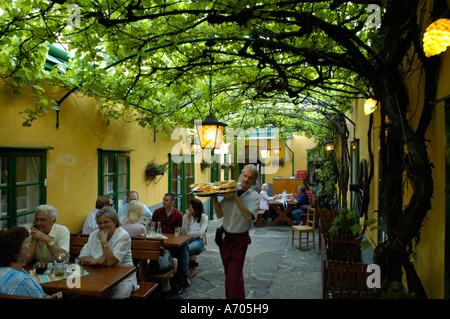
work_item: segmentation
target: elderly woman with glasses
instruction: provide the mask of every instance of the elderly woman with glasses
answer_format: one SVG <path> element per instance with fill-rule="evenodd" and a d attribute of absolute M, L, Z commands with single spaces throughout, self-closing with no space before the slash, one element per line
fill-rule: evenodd
<path fill-rule="evenodd" d="M 127 231 L 121 228 L 118 215 L 114 209 L 110 207 L 104 207 L 97 212 L 96 217 L 98 229 L 90 234 L 88 241 L 82 249 L 79 256 L 85 265 L 114 266 L 133 266 L 131 247 L 131 239 Z M 137 289 L 137 280 L 136 276 L 130 276 L 113 288 L 111 299 L 121 299 L 128 298 L 133 291 Z"/>
<path fill-rule="evenodd" d="M 0 232 L 0 293 L 4 294 L 28 297 L 52 299 L 59 299 L 63 297 L 61 292 L 50 295 L 46 295 L 37 281 L 22 268 L 26 265 L 30 255 L 30 244 L 27 239 L 29 235 L 28 229 L 22 227 L 14 227 L 8 230 Z"/>

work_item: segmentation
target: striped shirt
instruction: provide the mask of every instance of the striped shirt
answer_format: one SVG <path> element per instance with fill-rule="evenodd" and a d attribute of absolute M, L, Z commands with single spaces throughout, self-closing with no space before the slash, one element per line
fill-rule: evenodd
<path fill-rule="evenodd" d="M 23 296 L 31 297 L 44 298 L 45 296 L 44 291 L 36 280 L 29 274 L 25 270 L 19 271 L 10 267 L 0 267 L 0 293 L 3 294 Z"/>

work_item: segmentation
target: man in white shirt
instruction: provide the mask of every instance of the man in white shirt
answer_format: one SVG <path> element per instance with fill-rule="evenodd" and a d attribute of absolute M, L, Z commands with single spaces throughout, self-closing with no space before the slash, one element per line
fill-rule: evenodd
<path fill-rule="evenodd" d="M 119 220 L 125 217 L 126 215 L 129 204 L 130 201 L 135 200 L 139 200 L 139 196 L 137 192 L 135 191 L 130 191 L 128 194 L 127 199 L 127 203 L 120 207 L 118 211 Z M 144 209 L 143 216 L 144 218 L 148 218 L 150 221 L 152 218 L 152 213 L 148 207 L 144 205 Z"/>
<path fill-rule="evenodd" d="M 223 217 L 223 227 L 225 231 L 225 237 L 223 242 L 220 246 L 220 251 L 226 277 L 225 281 L 226 299 L 245 299 L 245 292 L 243 274 L 243 267 L 247 248 L 251 241 L 248 231 L 257 213 L 259 207 L 260 197 L 254 187 L 258 179 L 258 171 L 255 165 L 249 164 L 243 168 L 240 178 L 241 186 L 238 192 L 224 195 L 222 200 L 219 202 L 216 196 L 213 197 L 214 207 L 218 218 Z"/>
<path fill-rule="evenodd" d="M 113 206 L 113 202 L 111 198 L 108 196 L 105 195 L 98 197 L 96 201 L 96 206 L 89 214 L 84 223 L 82 231 L 83 234 L 89 234 L 98 229 L 98 227 L 96 219 L 96 215 L 99 210 L 104 207 L 111 207 Z"/>
<path fill-rule="evenodd" d="M 31 238 L 30 257 L 29 262 L 34 258 L 35 260 L 44 259 L 51 261 L 56 253 L 63 252 L 69 255 L 70 247 L 70 232 L 68 228 L 62 225 L 59 225 L 55 223 L 58 216 L 58 212 L 56 208 L 50 205 L 41 205 L 36 208 L 36 210 L 34 223 L 31 229 Z"/>

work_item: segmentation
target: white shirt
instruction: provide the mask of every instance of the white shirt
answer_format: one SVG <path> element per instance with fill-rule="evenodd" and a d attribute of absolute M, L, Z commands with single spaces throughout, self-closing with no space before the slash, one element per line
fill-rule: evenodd
<path fill-rule="evenodd" d="M 252 224 L 252 220 L 247 221 L 244 217 L 240 211 L 238 206 L 233 198 L 224 198 L 218 202 L 221 206 L 223 213 L 223 226 L 226 231 L 230 233 L 242 233 L 248 231 Z M 260 197 L 253 187 L 251 187 L 239 197 L 243 205 L 252 212 L 253 216 L 257 217 L 256 216 L 259 208 Z"/>
<path fill-rule="evenodd" d="M 70 233 L 69 229 L 65 226 L 57 224 L 54 224 L 48 235 L 57 246 L 64 250 L 69 254 L 70 250 Z M 45 259 L 49 261 L 53 261 L 53 257 L 49 249 L 43 241 L 38 240 L 36 247 L 35 253 L 33 257 L 37 260 L 41 259 Z M 30 242 L 32 237 L 30 236 Z"/>
<path fill-rule="evenodd" d="M 98 229 L 98 225 L 96 219 L 96 214 L 99 210 L 98 208 L 94 208 L 89 214 L 84 223 L 82 231 L 83 234 L 89 234 Z"/>
<path fill-rule="evenodd" d="M 204 213 L 203 212 L 200 223 L 193 219 L 192 215 L 190 213 L 189 215 L 185 214 L 183 218 L 183 222 L 181 232 L 183 234 L 187 234 L 192 235 L 197 238 L 201 238 L 204 234 L 206 231 L 208 224 L 208 216 Z"/>
<path fill-rule="evenodd" d="M 127 231 L 120 226 L 115 229 L 114 233 L 107 243 L 114 255 L 119 261 L 116 266 L 134 266 L 133 263 L 131 249 L 131 239 Z M 102 245 L 98 237 L 98 229 L 91 233 L 87 242 L 83 247 L 80 253 L 79 257 L 89 256 L 96 259 L 103 255 Z M 112 298 L 125 298 L 129 297 L 130 293 L 138 287 L 137 282 L 137 278 L 135 275 L 131 275 L 119 283 L 113 290 L 113 294 Z"/>
<path fill-rule="evenodd" d="M 273 199 L 273 197 L 269 197 L 266 190 L 265 192 L 264 190 L 260 192 L 260 202 L 259 209 L 262 210 L 269 210 L 269 207 L 268 202 Z"/>

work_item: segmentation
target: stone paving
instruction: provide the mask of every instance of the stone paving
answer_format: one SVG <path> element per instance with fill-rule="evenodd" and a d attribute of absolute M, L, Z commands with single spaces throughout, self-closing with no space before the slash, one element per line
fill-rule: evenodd
<path fill-rule="evenodd" d="M 303 250 L 298 250 L 298 241 L 294 241 L 294 248 L 291 244 L 291 226 L 285 223 L 281 223 L 275 226 L 269 226 L 270 219 L 264 223 L 264 227 L 254 227 L 250 229 L 250 235 L 252 242 L 248 249 L 244 266 L 244 280 L 247 299 L 322 299 L 321 267 L 317 231 L 316 235 L 316 246 L 314 250 L 310 244 L 309 248 L 304 245 Z M 191 279 L 191 286 L 181 295 L 171 297 L 175 299 L 225 299 L 224 276 L 223 268 L 218 247 L 214 241 L 215 230 L 222 224 L 222 220 L 213 220 L 209 222 L 207 234 L 207 250 L 197 257 L 199 263 L 198 274 Z"/>

